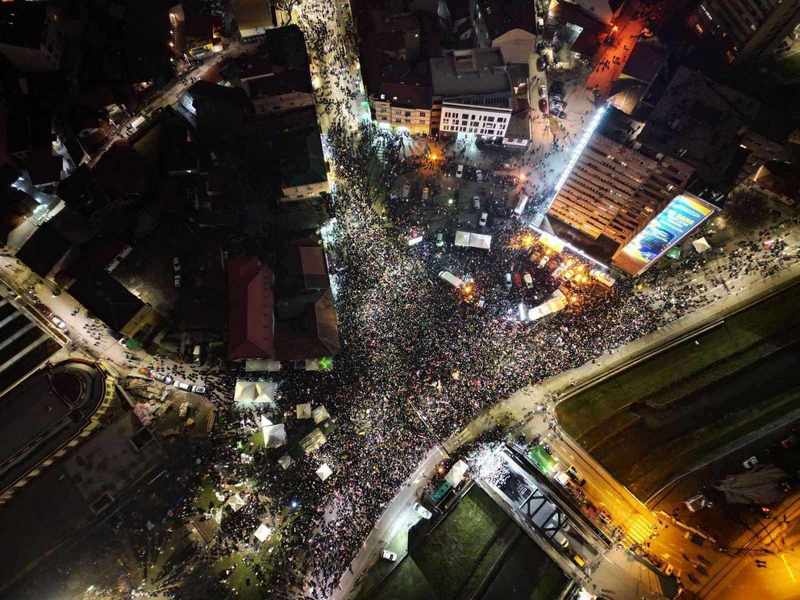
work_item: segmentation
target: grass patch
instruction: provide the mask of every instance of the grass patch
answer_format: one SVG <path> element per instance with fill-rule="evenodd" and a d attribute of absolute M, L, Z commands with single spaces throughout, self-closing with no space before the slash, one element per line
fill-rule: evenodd
<path fill-rule="evenodd" d="M 454 600 L 509 518 L 502 511 L 479 487 L 475 486 L 439 527 L 430 534 L 423 545 L 412 551 L 412 557 L 437 595 L 442 600 Z"/>
<path fill-rule="evenodd" d="M 800 286 L 796 286 L 728 319 L 725 324 L 695 339 L 700 343 L 696 345 L 693 340 L 671 349 L 579 394 L 559 404 L 557 411 L 560 424 L 574 437 L 579 440 L 594 427 L 601 425 L 615 414 L 646 398 L 657 396 L 661 404 L 668 404 L 680 398 L 676 382 L 687 382 L 692 377 L 780 332 L 789 330 L 800 322 L 800 311 L 795 310 L 800 297 Z"/>
<path fill-rule="evenodd" d="M 715 451 L 735 442 L 748 434 L 768 425 L 800 407 L 800 390 L 796 389 L 772 399 L 768 406 L 758 406 L 745 414 L 737 413 L 729 419 L 695 430 L 690 438 L 683 437 L 660 449 L 658 453 L 647 455 L 635 464 L 630 485 L 632 491 L 643 497 L 649 496 L 674 475 L 693 465 L 697 464 Z"/>

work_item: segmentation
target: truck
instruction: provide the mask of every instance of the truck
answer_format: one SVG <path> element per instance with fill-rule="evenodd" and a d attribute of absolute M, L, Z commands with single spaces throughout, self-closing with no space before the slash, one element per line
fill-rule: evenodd
<path fill-rule="evenodd" d="M 457 289 L 461 289 L 464 285 L 464 281 L 450 272 L 445 270 L 439 272 L 438 277 L 444 281 L 448 283 Z"/>

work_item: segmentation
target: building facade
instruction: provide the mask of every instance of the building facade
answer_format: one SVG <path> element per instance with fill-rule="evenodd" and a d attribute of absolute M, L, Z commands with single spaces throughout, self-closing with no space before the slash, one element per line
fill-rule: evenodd
<path fill-rule="evenodd" d="M 550 215 L 595 240 L 602 237 L 617 248 L 623 246 L 673 198 L 684 191 L 695 170 L 691 166 L 677 159 L 650 151 L 634 140 L 625 138 L 613 129 L 599 129 L 592 135 L 557 194 L 549 210 Z M 607 119 L 619 121 L 620 112 L 612 108 Z"/>
<path fill-rule="evenodd" d="M 16 1 L 0 3 L 0 52 L 14 67 L 24 72 L 56 71 L 60 66 L 64 43 L 64 37 L 59 22 L 59 14 L 57 10 L 45 3 L 35 2 Z"/>
<path fill-rule="evenodd" d="M 439 131 L 449 134 L 471 134 L 486 139 L 497 140 L 502 139 L 506 132 L 511 118 L 513 103 L 513 92 L 510 78 L 504 62 L 501 50 L 496 48 L 482 48 L 466 50 L 453 51 L 440 58 L 430 59 L 434 106 L 439 107 Z"/>
<path fill-rule="evenodd" d="M 477 104 L 478 100 L 476 98 L 476 104 L 463 104 L 459 102 L 443 101 L 440 128 L 441 132 L 456 133 L 465 133 L 474 134 L 478 136 L 495 138 L 505 136 L 511 116 L 511 108 L 507 106 L 481 106 Z"/>
<path fill-rule="evenodd" d="M 708 31 L 724 40 L 727 44 L 726 56 L 729 62 L 741 62 L 756 59 L 780 49 L 785 40 L 800 22 L 800 0 L 704 0 L 699 6 L 696 13 L 702 31 Z"/>
<path fill-rule="evenodd" d="M 431 135 L 433 106 L 430 86 L 401 83 L 386 83 L 381 86 L 380 92 L 377 96 L 370 98 L 375 121 L 381 125 L 401 130 L 406 130 L 413 135 Z"/>

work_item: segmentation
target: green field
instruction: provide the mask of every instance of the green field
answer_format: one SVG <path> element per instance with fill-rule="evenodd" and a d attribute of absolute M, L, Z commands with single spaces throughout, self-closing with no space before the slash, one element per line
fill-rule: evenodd
<path fill-rule="evenodd" d="M 514 600 L 555 600 L 563 588 L 567 578 L 500 508 L 476 485 L 438 527 L 411 547 L 410 553 L 380 585 L 365 587 L 358 600 L 454 600 L 467 597 L 476 592 L 475 598 Z"/>
<path fill-rule="evenodd" d="M 645 497 L 676 474 L 738 438 L 767 424 L 800 406 L 800 313 L 796 309 L 800 300 L 800 287 L 794 287 L 730 318 L 721 326 L 630 369 L 561 403 L 557 410 L 561 425 L 636 494 Z"/>

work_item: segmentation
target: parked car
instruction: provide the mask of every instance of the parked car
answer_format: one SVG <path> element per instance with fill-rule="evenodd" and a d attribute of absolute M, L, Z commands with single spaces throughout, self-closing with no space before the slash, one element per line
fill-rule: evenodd
<path fill-rule="evenodd" d="M 184 382 L 179 382 L 177 381 L 173 383 L 175 387 L 184 391 L 191 391 L 191 384 Z"/>
<path fill-rule="evenodd" d="M 190 391 L 196 394 L 201 394 L 201 395 L 206 393 L 207 389 L 205 386 L 201 385 L 191 385 L 190 387 Z"/>
<path fill-rule="evenodd" d="M 748 458 L 742 463 L 743 468 L 747 469 L 751 469 L 757 465 L 759 461 L 757 457 L 756 456 L 752 456 Z"/>
<path fill-rule="evenodd" d="M 430 196 L 430 189 L 428 186 L 424 186 L 422 192 L 422 201 L 424 202 L 428 200 Z"/>
<path fill-rule="evenodd" d="M 457 165 L 456 176 L 458 178 L 463 178 L 464 166 L 463 164 L 459 164 Z"/>
<path fill-rule="evenodd" d="M 395 562 L 397 559 L 397 554 L 394 552 L 384 549 L 382 552 L 382 558 L 390 562 Z"/>
<path fill-rule="evenodd" d="M 703 546 L 704 542 L 704 538 L 697 534 L 688 530 L 684 535 L 684 538 L 688 540 L 692 543 L 698 546 Z"/>
<path fill-rule="evenodd" d="M 67 329 L 67 325 L 65 321 L 59 317 L 54 315 L 50 317 L 50 321 L 59 329 L 63 331 Z"/>
<path fill-rule="evenodd" d="M 171 385 L 174 381 L 173 377 L 167 374 L 163 374 L 155 372 L 156 371 L 149 370 L 148 374 L 149 374 L 151 378 L 155 380 L 163 383 L 167 385 Z"/>
<path fill-rule="evenodd" d="M 513 275 L 513 282 L 515 286 L 515 287 L 520 288 L 522 287 L 522 277 L 520 273 L 518 272 L 514 272 Z"/>
<path fill-rule="evenodd" d="M 418 514 L 422 518 L 427 520 L 432 517 L 432 513 L 418 502 L 413 505 L 414 512 Z"/>
<path fill-rule="evenodd" d="M 538 105 L 541 112 L 545 114 L 548 114 L 548 105 L 547 100 L 544 96 L 539 99 Z"/>
<path fill-rule="evenodd" d="M 476 172 L 476 179 L 478 182 L 482 182 L 483 180 L 483 173 L 481 169 L 477 169 Z"/>
<path fill-rule="evenodd" d="M 488 213 L 484 211 L 481 215 L 478 223 L 479 227 L 484 227 L 487 225 L 488 217 Z"/>
<path fill-rule="evenodd" d="M 684 503 L 687 509 L 691 512 L 697 512 L 702 509 L 706 507 L 706 497 L 702 494 L 698 494 L 686 500 Z"/>
<path fill-rule="evenodd" d="M 568 470 L 567 469 L 567 474 L 574 482 L 580 486 L 584 486 L 586 482 L 585 478 L 582 477 L 574 466 L 570 466 Z"/>
<path fill-rule="evenodd" d="M 480 210 L 481 208 L 481 203 L 480 196 L 476 195 L 473 198 L 473 206 L 475 210 Z"/>
<path fill-rule="evenodd" d="M 505 285 L 506 289 L 511 289 L 512 287 L 512 274 L 508 271 L 505 276 Z"/>
<path fill-rule="evenodd" d="M 410 185 L 407 183 L 403 185 L 402 192 L 402 198 L 404 199 L 408 199 L 410 195 Z"/>

